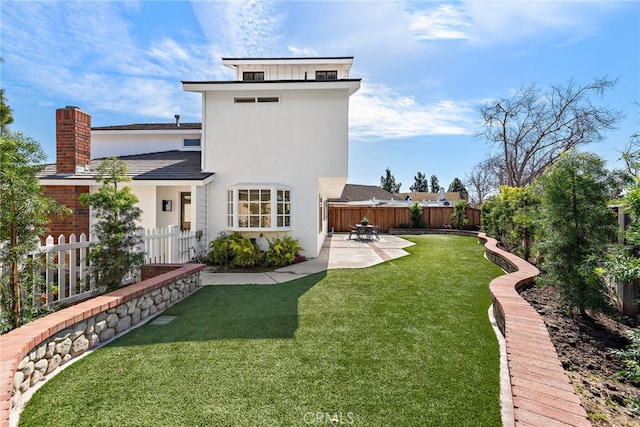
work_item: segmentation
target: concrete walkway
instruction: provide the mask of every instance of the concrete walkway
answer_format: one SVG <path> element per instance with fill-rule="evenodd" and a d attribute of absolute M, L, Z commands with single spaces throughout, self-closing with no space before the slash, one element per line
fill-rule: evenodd
<path fill-rule="evenodd" d="M 273 271 L 264 273 L 217 273 L 208 268 L 201 272 L 202 285 L 267 284 L 281 283 L 293 280 L 312 274 L 332 269 L 347 268 L 365 268 L 409 254 L 403 249 L 414 244 L 395 235 L 380 235 L 379 241 L 369 242 L 364 242 L 348 239 L 348 234 L 335 234 L 326 239 L 323 247 L 318 257 Z"/>

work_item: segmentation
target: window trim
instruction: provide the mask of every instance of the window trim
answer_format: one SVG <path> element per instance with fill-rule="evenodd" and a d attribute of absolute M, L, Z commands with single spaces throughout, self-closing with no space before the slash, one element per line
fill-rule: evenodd
<path fill-rule="evenodd" d="M 270 231 L 288 231 L 293 230 L 294 226 L 293 221 L 293 191 L 291 187 L 279 184 L 238 184 L 227 188 L 226 205 L 226 228 L 231 231 L 257 231 L 261 232 Z M 246 220 L 247 226 L 241 226 L 241 217 L 245 216 L 240 206 L 241 201 L 239 195 L 247 191 L 247 206 L 245 209 L 248 211 Z M 268 204 L 268 221 L 270 225 L 267 228 L 262 226 L 264 218 L 267 218 L 263 211 L 266 201 L 262 197 L 264 191 L 269 191 Z M 284 192 L 288 193 L 288 199 L 278 201 L 279 192 Z M 252 202 L 256 204 L 257 212 L 250 212 L 253 210 L 249 206 Z M 258 221 L 258 226 L 251 226 L 252 221 Z M 258 196 L 258 200 L 251 200 L 252 196 L 256 197 L 256 191 Z M 279 222 L 284 225 L 278 226 Z"/>
<path fill-rule="evenodd" d="M 183 147 L 192 148 L 201 147 L 201 138 L 183 138 Z M 198 141 L 197 145 L 191 143 L 187 144 L 187 141 Z"/>
<path fill-rule="evenodd" d="M 338 80 L 338 70 L 316 70 L 315 73 L 315 79 L 318 80 L 325 81 L 329 81 Z M 329 76 L 329 73 L 335 74 L 335 78 Z M 325 76 L 323 77 L 320 76 Z"/>
<path fill-rule="evenodd" d="M 242 77 L 242 81 L 264 81 L 265 79 L 265 72 L 263 71 L 243 71 Z M 255 78 L 257 77 L 262 77 L 260 78 Z"/>

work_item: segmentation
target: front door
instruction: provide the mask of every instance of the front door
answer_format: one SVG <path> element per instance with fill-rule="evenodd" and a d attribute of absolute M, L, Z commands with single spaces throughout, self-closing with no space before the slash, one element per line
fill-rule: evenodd
<path fill-rule="evenodd" d="M 180 220 L 181 230 L 191 230 L 191 192 L 180 192 L 180 198 L 181 201 L 180 206 Z"/>

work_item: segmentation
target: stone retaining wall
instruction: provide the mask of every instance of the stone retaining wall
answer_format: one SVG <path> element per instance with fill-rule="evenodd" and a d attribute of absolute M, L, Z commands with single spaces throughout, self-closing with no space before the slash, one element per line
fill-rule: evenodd
<path fill-rule="evenodd" d="M 0 427 L 10 426 L 10 419 L 18 418 L 17 410 L 23 393 L 74 358 L 124 332 L 181 300 L 200 287 L 200 272 L 205 265 L 186 264 L 170 266 L 173 270 L 140 282 L 67 308 L 25 325 L 0 337 Z"/>

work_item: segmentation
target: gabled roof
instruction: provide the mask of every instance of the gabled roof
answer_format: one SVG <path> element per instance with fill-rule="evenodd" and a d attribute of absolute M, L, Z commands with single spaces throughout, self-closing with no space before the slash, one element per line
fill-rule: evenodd
<path fill-rule="evenodd" d="M 163 152 L 124 156 L 118 157 L 126 164 L 128 171 L 127 175 L 135 181 L 150 180 L 164 180 L 168 181 L 181 180 L 204 180 L 212 176 L 214 172 L 204 172 L 201 168 L 201 151 L 167 151 Z M 52 180 L 61 179 L 67 180 L 80 179 L 93 179 L 96 174 L 96 168 L 106 159 L 93 159 L 90 163 L 89 169 L 72 175 L 64 174 L 56 174 L 56 164 L 47 165 L 44 171 L 38 177 L 42 179 Z"/>
<path fill-rule="evenodd" d="M 368 185 L 345 184 L 340 199 L 331 199 L 332 202 L 343 202 L 366 201 L 374 199 L 381 200 L 385 200 L 398 199 L 394 194 L 389 192 L 378 186 Z"/>
<path fill-rule="evenodd" d="M 178 127 L 175 122 L 171 123 L 145 123 L 122 125 L 105 126 L 97 127 L 91 127 L 92 131 L 115 130 L 178 130 L 176 131 L 187 129 L 191 130 L 194 129 L 202 129 L 202 123 L 188 123 L 190 122 L 180 123 Z"/>

